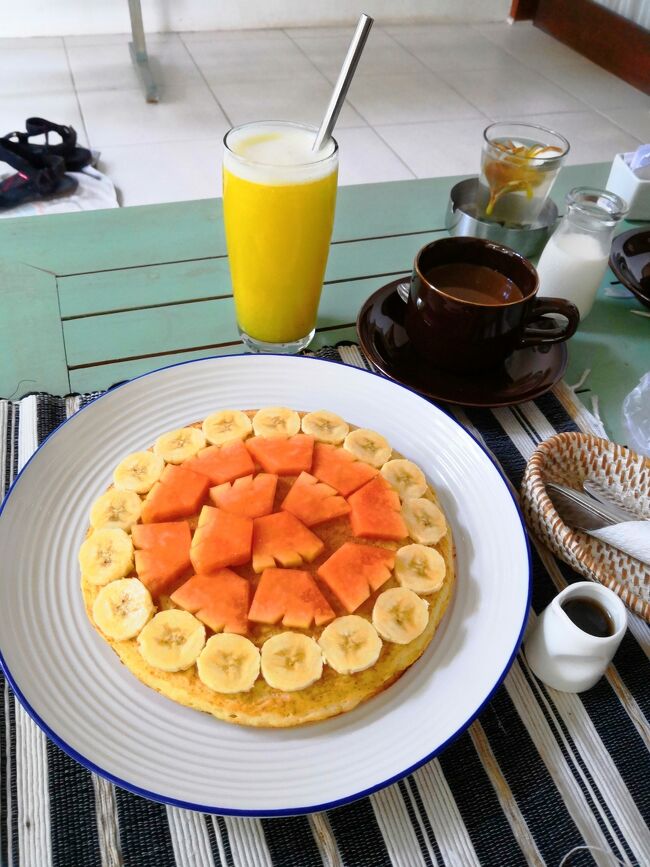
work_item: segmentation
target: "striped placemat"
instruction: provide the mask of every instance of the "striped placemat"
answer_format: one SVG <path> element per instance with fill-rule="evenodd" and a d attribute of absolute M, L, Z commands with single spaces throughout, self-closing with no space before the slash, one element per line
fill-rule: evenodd
<path fill-rule="evenodd" d="M 650 778 L 648 710 L 650 705 L 650 628 L 631 614 L 627 634 L 604 679 L 583 695 L 561 694 L 543 686 L 532 676 L 520 652 L 506 680 L 478 720 L 439 756 L 399 783 L 349 805 L 322 814 L 280 819 L 251 819 L 205 815 L 157 804 L 127 793 L 81 767 L 51 743 L 24 712 L 4 679 L 0 679 L 0 864 L 4 867 L 269 867 L 393 867 L 501 865 L 650 865 Z M 563 384 L 536 401 L 510 408 L 453 410 L 461 422 L 492 452 L 517 489 L 527 460 L 538 442 L 562 430 L 589 429 L 592 421 Z M 98 395 L 63 397 L 33 395 L 18 401 L 0 401 L 0 480 L 5 491 L 39 442 L 64 419 Z M 533 620 L 559 590 L 578 578 L 566 565 L 533 544 Z M 322 350 L 318 355 L 358 366 L 368 366 L 355 344 Z"/>

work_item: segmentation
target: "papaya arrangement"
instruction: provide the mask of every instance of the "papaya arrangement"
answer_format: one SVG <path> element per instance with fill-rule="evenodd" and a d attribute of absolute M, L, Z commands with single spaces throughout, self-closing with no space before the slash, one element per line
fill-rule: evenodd
<path fill-rule="evenodd" d="M 396 453 L 381 433 L 354 426 L 328 410 L 303 413 L 282 406 L 252 410 L 219 410 L 202 421 L 160 435 L 152 447 L 127 455 L 113 471 L 113 484 L 95 500 L 90 510 L 89 527 L 79 552 L 82 593 L 90 622 L 137 678 L 173 700 L 235 724 L 283 728 L 318 721 L 350 710 L 390 686 L 424 653 L 450 601 L 455 580 L 452 533 L 433 489 L 416 463 Z"/>

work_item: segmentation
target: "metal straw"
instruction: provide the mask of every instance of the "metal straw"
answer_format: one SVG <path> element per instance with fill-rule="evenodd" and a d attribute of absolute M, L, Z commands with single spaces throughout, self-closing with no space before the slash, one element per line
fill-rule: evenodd
<path fill-rule="evenodd" d="M 362 13 L 358 23 L 325 114 L 312 147 L 312 151 L 318 151 L 329 140 L 346 96 L 374 20 L 366 14 Z"/>

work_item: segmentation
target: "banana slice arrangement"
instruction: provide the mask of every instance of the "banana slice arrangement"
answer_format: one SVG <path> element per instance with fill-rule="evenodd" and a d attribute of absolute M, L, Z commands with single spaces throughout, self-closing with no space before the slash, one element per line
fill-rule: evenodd
<path fill-rule="evenodd" d="M 252 429 L 251 421 L 245 413 L 239 410 L 224 410 L 209 415 L 203 422 L 202 429 L 205 439 L 212 445 L 220 445 L 237 440 L 242 440 L 250 436 Z"/>
<path fill-rule="evenodd" d="M 156 441 L 153 448 L 155 454 L 162 458 L 166 463 L 179 464 L 193 457 L 205 446 L 206 438 L 202 431 L 192 427 L 185 427 L 161 435 Z"/>
<path fill-rule="evenodd" d="M 256 436 L 270 438 L 289 438 L 300 432 L 301 426 L 300 416 L 296 411 L 282 407 L 272 407 L 259 410 L 254 416 L 252 422 L 253 431 Z"/>
<path fill-rule="evenodd" d="M 114 487 L 123 491 L 130 491 L 140 494 L 146 494 L 160 477 L 166 464 L 161 456 L 149 451 L 140 451 L 127 456 L 116 468 L 113 475 Z"/>
<path fill-rule="evenodd" d="M 115 580 L 102 587 L 93 605 L 93 617 L 95 622 L 106 636 L 117 641 L 127 640 L 136 637 L 154 614 L 154 606 L 149 591 L 137 578 Z"/>
<path fill-rule="evenodd" d="M 90 513 L 91 533 L 81 546 L 78 557 L 83 579 L 98 588 L 92 606 L 93 621 L 106 638 L 119 642 L 135 639 L 141 656 L 151 667 L 170 673 L 186 671 L 195 665 L 200 682 L 211 691 L 227 695 L 251 691 L 260 676 L 272 688 L 288 693 L 308 688 L 322 677 L 324 664 L 340 675 L 347 676 L 368 670 L 377 663 L 386 642 L 404 646 L 422 635 L 429 621 L 429 602 L 422 597 L 439 592 L 447 575 L 445 560 L 435 546 L 448 531 L 444 514 L 426 495 L 428 485 L 424 473 L 415 463 L 401 458 L 393 459 L 390 443 L 376 431 L 360 428 L 351 431 L 347 421 L 329 410 L 318 410 L 302 415 L 285 407 L 267 407 L 249 415 L 239 410 L 220 410 L 206 417 L 200 428 L 187 426 L 160 435 L 151 450 L 134 452 L 123 459 L 113 471 L 113 486 L 93 503 Z M 221 632 L 206 639 L 206 626 L 190 612 L 173 607 L 158 611 L 146 586 L 134 575 L 134 547 L 129 533 L 141 516 L 144 497 L 160 479 L 166 464 L 180 464 L 196 455 L 205 445 L 220 446 L 250 437 L 290 438 L 301 432 L 322 443 L 342 447 L 356 459 L 376 468 L 400 498 L 402 515 L 412 542 L 395 550 L 394 578 L 398 585 L 377 594 L 370 619 L 354 614 L 336 617 L 316 638 L 297 632 L 285 631 L 266 639 L 260 648 L 243 635 Z"/>
<path fill-rule="evenodd" d="M 344 441 L 349 432 L 349 425 L 340 417 L 334 413 L 326 410 L 319 410 L 313 412 L 307 413 L 302 419 L 301 425 L 303 433 L 313 436 L 316 441 L 334 445 L 339 445 Z"/>
<path fill-rule="evenodd" d="M 248 639 L 237 634 L 219 633 L 209 638 L 197 660 L 197 670 L 200 680 L 210 689 L 223 694 L 232 694 L 249 691 L 253 686 L 260 672 L 260 650 Z"/>
<path fill-rule="evenodd" d="M 134 552 L 131 537 L 121 528 L 103 528 L 94 531 L 90 537 L 82 543 L 79 553 L 79 562 L 82 576 L 91 584 L 98 585 L 104 585 L 117 579 L 122 578 L 132 570 L 134 561 Z"/>
<path fill-rule="evenodd" d="M 206 642 L 205 626 L 189 612 L 178 609 L 169 609 L 157 613 L 144 627 L 138 635 L 138 644 L 141 655 L 150 666 L 168 672 L 176 672 L 188 669 L 196 662 Z"/>
<path fill-rule="evenodd" d="M 381 467 L 389 460 L 392 453 L 392 449 L 387 440 L 381 435 L 371 430 L 359 428 L 347 434 L 342 446 L 357 459 L 377 468 Z"/>
<path fill-rule="evenodd" d="M 398 644 L 407 644 L 422 634 L 428 623 L 428 613 L 429 603 L 411 590 L 402 587 L 387 590 L 379 594 L 373 608 L 372 617 L 372 624 L 379 635 L 387 641 Z"/>
<path fill-rule="evenodd" d="M 351 674 L 366 670 L 375 664 L 380 654 L 382 647 L 382 642 L 375 628 L 369 621 L 357 615 L 349 615 L 336 619 L 325 628 L 319 639 L 319 644 L 326 662 L 339 674 Z"/>
<path fill-rule="evenodd" d="M 90 513 L 90 524 L 94 529 L 107 528 L 118 528 L 130 532 L 130 527 L 138 521 L 142 508 L 142 501 L 136 492 L 127 490 L 110 489 L 93 503 Z"/>

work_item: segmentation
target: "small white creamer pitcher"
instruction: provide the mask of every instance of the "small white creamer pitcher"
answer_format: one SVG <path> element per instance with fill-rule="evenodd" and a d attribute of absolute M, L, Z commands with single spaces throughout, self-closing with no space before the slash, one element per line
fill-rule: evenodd
<path fill-rule="evenodd" d="M 602 585 L 590 582 L 578 582 L 567 587 L 556 596 L 541 614 L 525 640 L 525 654 L 529 665 L 534 674 L 547 685 L 561 691 L 575 693 L 584 691 L 594 686 L 603 674 L 614 656 L 627 629 L 627 610 L 617 595 Z M 593 635 L 583 630 L 572 621 L 562 606 L 572 599 L 588 600 L 602 607 L 611 619 L 613 633 L 603 637 Z"/>

